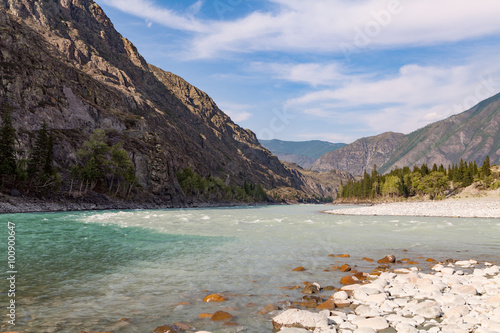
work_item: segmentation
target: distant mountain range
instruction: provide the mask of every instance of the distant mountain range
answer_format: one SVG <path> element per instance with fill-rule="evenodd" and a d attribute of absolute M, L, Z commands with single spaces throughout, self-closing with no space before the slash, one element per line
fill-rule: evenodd
<path fill-rule="evenodd" d="M 311 167 L 312 170 L 323 171 L 334 170 L 346 171 L 354 175 L 360 175 L 365 171 L 370 172 L 376 163 L 379 172 L 384 173 L 396 167 L 411 166 L 425 164 L 431 165 L 435 164 L 447 166 L 459 162 L 461 158 L 467 161 L 476 161 L 479 165 L 483 162 L 486 156 L 490 156 L 491 163 L 496 164 L 500 163 L 500 93 L 466 111 L 426 126 L 407 135 L 389 132 L 372 137 L 363 138 L 338 150 L 327 153 L 319 158 Z"/>
<path fill-rule="evenodd" d="M 275 139 L 271 140 L 258 140 L 261 144 L 282 161 L 295 163 L 304 168 L 309 168 L 320 156 L 343 147 L 347 145 L 343 143 L 333 143 L 325 141 L 316 140 L 295 142 L 297 141 L 285 141 Z"/>

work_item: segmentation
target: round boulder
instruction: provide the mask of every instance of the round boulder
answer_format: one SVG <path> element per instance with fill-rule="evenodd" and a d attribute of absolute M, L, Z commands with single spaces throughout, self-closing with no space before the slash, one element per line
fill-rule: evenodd
<path fill-rule="evenodd" d="M 219 294 L 213 294 L 206 296 L 203 301 L 206 302 L 222 302 L 228 300 L 225 297 Z"/>

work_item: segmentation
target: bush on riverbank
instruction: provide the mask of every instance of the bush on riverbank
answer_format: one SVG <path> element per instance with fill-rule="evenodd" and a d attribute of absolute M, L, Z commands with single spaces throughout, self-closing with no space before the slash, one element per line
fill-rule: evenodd
<path fill-rule="evenodd" d="M 204 200 L 219 201 L 225 200 L 230 201 L 253 202 L 264 202 L 268 200 L 266 192 L 261 185 L 244 182 L 244 186 L 233 185 L 231 186 L 220 178 L 210 176 L 206 178 L 198 174 L 188 167 L 177 172 L 177 178 L 185 195 L 192 198 L 196 198 Z"/>
<path fill-rule="evenodd" d="M 442 164 L 438 167 L 435 163 L 431 169 L 425 163 L 419 167 L 415 166 L 412 171 L 409 167 L 397 168 L 387 174 L 383 175 L 379 175 L 375 165 L 371 175 L 365 172 L 362 179 L 355 181 L 350 179 L 346 185 L 342 184 L 339 190 L 339 196 L 341 201 L 373 201 L 384 200 L 397 201 L 404 198 L 417 197 L 427 197 L 431 199 L 442 199 L 451 194 L 459 192 L 462 189 L 474 183 L 485 189 L 491 189 L 500 187 L 499 172 L 492 172 L 488 155 L 480 168 L 475 161 L 471 162 L 465 162 L 461 159 L 459 164 L 450 165 L 447 170 Z"/>

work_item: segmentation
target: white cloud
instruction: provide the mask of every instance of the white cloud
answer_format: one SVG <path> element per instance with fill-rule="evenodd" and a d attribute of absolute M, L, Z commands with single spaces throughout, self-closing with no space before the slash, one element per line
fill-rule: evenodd
<path fill-rule="evenodd" d="M 252 109 L 252 105 L 239 104 L 231 102 L 226 101 L 220 102 L 219 100 L 218 104 L 221 110 L 229 116 L 236 123 L 244 121 L 249 119 L 252 115 L 251 113 L 246 110 Z"/>
<path fill-rule="evenodd" d="M 149 0 L 102 0 L 103 3 L 116 8 L 127 13 L 174 29 L 201 33 L 205 31 L 206 25 L 201 21 L 195 18 L 192 13 L 192 10 L 185 14 L 177 13 L 171 10 L 159 6 Z M 198 2 L 194 5 L 195 9 Z"/>
<path fill-rule="evenodd" d="M 336 63 L 328 63 L 324 64 L 316 63 L 304 63 L 300 64 L 284 63 L 268 63 L 256 62 L 251 65 L 253 70 L 261 72 L 270 73 L 276 78 L 293 82 L 306 83 L 313 86 L 324 85 L 329 85 L 340 82 L 346 79 L 346 75 L 342 73 L 340 66 Z"/>
<path fill-rule="evenodd" d="M 500 65 L 495 63 L 493 56 L 489 59 L 476 59 L 468 65 L 444 67 L 412 65 L 403 66 L 397 74 L 377 79 L 354 76 L 340 87 L 332 87 L 314 91 L 288 101 L 285 106 L 295 110 L 299 110 L 308 115 L 340 124 L 353 121 L 359 124 L 367 124 L 374 132 L 395 131 L 408 133 L 430 123 L 467 110 L 479 102 L 499 92 L 500 88 Z M 484 68 L 485 64 L 495 64 L 495 66 Z"/>
<path fill-rule="evenodd" d="M 337 0 L 267 0 L 275 5 L 273 11 L 255 11 L 242 18 L 230 21 L 216 20 L 202 20 L 195 17 L 203 5 L 203 1 L 197 1 L 184 13 L 178 13 L 160 6 L 149 0 L 101 0 L 105 3 L 121 10 L 166 26 L 173 29 L 195 33 L 191 43 L 187 43 L 188 52 L 192 58 L 208 58 L 220 56 L 228 52 L 287 51 L 325 52 L 342 54 L 365 48 L 396 48 L 411 45 L 431 45 L 443 42 L 452 42 L 496 34 L 500 34 L 500 21 L 497 16 L 500 11 L 500 0 L 483 0 L 479 1 L 465 0 L 423 0 L 415 1 L 393 0 L 369 0 L 359 1 Z"/>

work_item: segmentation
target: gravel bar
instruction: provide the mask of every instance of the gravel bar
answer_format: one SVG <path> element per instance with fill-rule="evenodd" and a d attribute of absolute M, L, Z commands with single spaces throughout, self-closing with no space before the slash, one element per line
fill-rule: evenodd
<path fill-rule="evenodd" d="M 416 216 L 435 217 L 480 218 L 500 218 L 500 200 L 458 200 L 454 201 L 448 200 L 443 201 L 421 202 L 403 202 L 378 204 L 371 206 L 360 206 L 323 211 L 326 213 L 338 215 L 354 215 L 377 216 Z"/>

